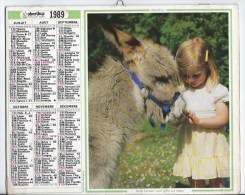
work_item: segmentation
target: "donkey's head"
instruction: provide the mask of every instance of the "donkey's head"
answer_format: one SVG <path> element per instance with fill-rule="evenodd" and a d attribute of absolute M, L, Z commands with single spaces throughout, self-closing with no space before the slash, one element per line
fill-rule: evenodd
<path fill-rule="evenodd" d="M 129 70 L 139 80 L 143 87 L 141 91 L 142 96 L 144 96 L 146 103 L 147 117 L 153 119 L 159 121 L 157 122 L 165 123 L 165 119 L 174 113 L 175 117 L 172 118 L 180 117 L 183 106 L 184 106 L 183 101 L 180 101 L 178 97 L 178 108 L 175 109 L 171 108 L 172 112 L 168 113 L 167 116 L 162 113 L 162 111 L 156 103 L 148 98 L 149 95 L 155 98 L 160 105 L 167 104 L 171 101 L 178 91 L 178 80 L 177 82 L 178 72 L 177 65 L 173 57 L 167 48 L 155 43 L 150 40 L 141 40 L 119 30 L 118 29 L 107 24 L 102 25 L 102 29 L 107 39 L 112 42 L 123 55 L 124 64 Z"/>

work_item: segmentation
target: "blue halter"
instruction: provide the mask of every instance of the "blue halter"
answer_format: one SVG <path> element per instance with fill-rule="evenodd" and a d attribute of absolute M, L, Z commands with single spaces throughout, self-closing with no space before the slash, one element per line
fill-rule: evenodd
<path fill-rule="evenodd" d="M 151 100 L 161 108 L 164 117 L 165 117 L 170 113 L 171 109 L 171 108 L 175 102 L 178 98 L 180 94 L 179 92 L 176 92 L 171 100 L 167 103 L 162 103 L 150 92 L 147 98 Z M 122 63 L 125 68 L 127 72 L 130 76 L 131 78 L 141 91 L 141 89 L 145 87 L 144 86 L 137 77 L 136 75 L 131 72 L 130 71 L 127 66 L 123 63 Z M 151 119 L 149 119 L 151 126 L 155 127 L 155 124 L 153 120 Z M 162 129 L 160 130 L 165 130 L 165 124 L 161 124 L 160 128 Z"/>

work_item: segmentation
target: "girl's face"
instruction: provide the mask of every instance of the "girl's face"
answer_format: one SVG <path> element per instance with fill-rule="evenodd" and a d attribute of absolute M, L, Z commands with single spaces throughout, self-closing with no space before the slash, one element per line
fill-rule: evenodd
<path fill-rule="evenodd" d="M 186 71 L 181 72 L 182 76 L 183 79 L 185 83 L 193 88 L 201 88 L 205 86 L 206 82 L 207 74 L 207 70 L 203 68 L 201 70 L 199 67 L 199 69 L 194 66 L 190 66 Z"/>

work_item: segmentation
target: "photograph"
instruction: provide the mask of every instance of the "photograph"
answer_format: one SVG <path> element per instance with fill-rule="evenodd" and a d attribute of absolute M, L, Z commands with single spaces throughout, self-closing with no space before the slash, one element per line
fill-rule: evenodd
<path fill-rule="evenodd" d="M 156 189 L 179 188 L 223 188 L 222 191 L 233 188 L 230 180 L 233 176 L 233 152 L 234 148 L 230 135 L 233 130 L 231 124 L 233 119 L 232 98 L 233 89 L 230 78 L 232 67 L 230 56 L 230 44 L 232 43 L 230 35 L 230 12 L 226 10 L 222 11 L 196 10 L 188 11 L 183 10 L 170 12 L 118 11 L 103 12 L 95 11 L 86 13 L 87 31 L 86 29 L 87 49 L 88 89 L 88 143 L 89 189 Z"/>

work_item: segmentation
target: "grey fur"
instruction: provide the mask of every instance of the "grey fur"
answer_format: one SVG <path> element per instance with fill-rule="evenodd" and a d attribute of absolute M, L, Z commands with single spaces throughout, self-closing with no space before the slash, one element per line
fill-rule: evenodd
<path fill-rule="evenodd" d="M 162 123 L 166 122 L 161 111 L 151 100 L 145 99 L 150 89 L 154 95 L 162 102 L 170 100 L 178 89 L 177 78 L 178 73 L 176 63 L 168 50 L 164 47 L 154 43 L 149 40 L 139 40 L 115 28 L 111 28 L 108 32 L 105 28 L 103 31 L 108 40 L 115 44 L 119 51 L 123 54 L 124 60 L 130 70 L 138 77 L 145 87 L 141 91 L 133 82 L 120 61 L 108 56 L 101 67 L 98 72 L 92 75 L 89 81 L 89 187 L 93 189 L 106 189 L 110 187 L 112 177 L 117 161 L 119 155 L 132 134 L 134 134 L 144 118 L 150 118 Z M 171 123 L 171 118 L 179 118 L 183 105 L 181 100 L 178 100 L 178 114 L 171 113 L 172 117 L 167 118 Z"/>

